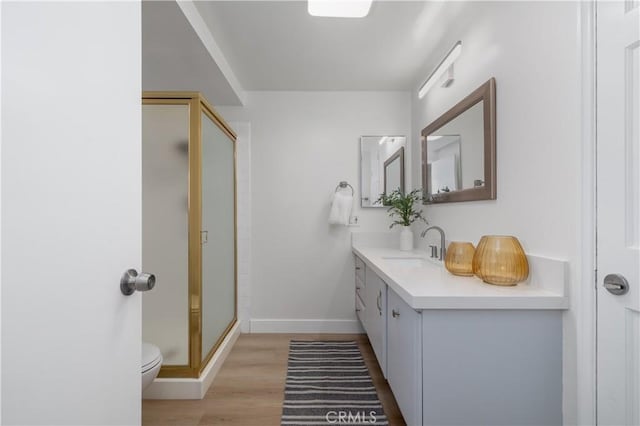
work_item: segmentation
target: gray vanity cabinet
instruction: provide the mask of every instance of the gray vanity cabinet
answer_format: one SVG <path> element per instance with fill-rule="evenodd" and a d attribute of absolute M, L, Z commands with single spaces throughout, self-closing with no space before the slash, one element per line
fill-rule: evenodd
<path fill-rule="evenodd" d="M 562 322 L 563 311 L 559 309 L 489 308 L 478 303 L 481 307 L 413 309 L 399 294 L 405 289 L 396 282 L 387 283 L 375 272 L 379 266 L 356 257 L 356 264 L 363 268 L 355 272 L 364 276 L 364 280 L 356 279 L 357 292 L 363 295 L 365 310 L 359 316 L 407 426 L 483 425 L 561 425 L 563 421 L 562 410 Z"/>
<path fill-rule="evenodd" d="M 562 312 L 558 310 L 459 310 L 422 310 L 422 331 L 423 425 L 460 425 L 467 424 L 490 425 L 562 425 Z"/>
<path fill-rule="evenodd" d="M 387 380 L 407 425 L 422 425 L 422 358 L 421 353 L 422 349 L 421 314 L 410 307 L 392 290 L 388 288 L 387 311 Z"/>

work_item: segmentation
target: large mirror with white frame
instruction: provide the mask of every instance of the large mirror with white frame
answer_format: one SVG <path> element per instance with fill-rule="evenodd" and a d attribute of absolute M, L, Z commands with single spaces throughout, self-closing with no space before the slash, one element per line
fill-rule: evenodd
<path fill-rule="evenodd" d="M 492 78 L 428 126 L 422 132 L 422 182 L 426 204 L 496 199 L 496 155 L 495 104 L 495 79 Z"/>
<path fill-rule="evenodd" d="M 405 177 L 404 172 L 405 166 L 404 153 L 406 146 L 406 136 L 362 136 L 360 142 L 360 171 L 361 176 L 360 185 L 361 207 L 386 207 L 376 201 L 383 192 L 388 194 L 397 189 L 404 192 Z"/>

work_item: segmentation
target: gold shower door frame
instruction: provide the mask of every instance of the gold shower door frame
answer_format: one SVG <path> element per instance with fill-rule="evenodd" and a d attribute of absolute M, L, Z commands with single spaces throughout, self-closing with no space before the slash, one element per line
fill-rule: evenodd
<path fill-rule="evenodd" d="M 189 342 L 189 365 L 162 365 L 158 377 L 169 378 L 198 378 L 237 320 L 237 159 L 237 135 L 199 92 L 155 92 L 143 92 L 142 105 L 189 105 L 189 133 L 188 150 L 189 154 L 188 199 L 188 242 Z M 202 216 L 202 116 L 204 112 L 229 138 L 233 142 L 234 194 L 234 297 L 235 302 L 233 318 L 206 356 L 202 358 L 202 251 L 201 238 Z"/>

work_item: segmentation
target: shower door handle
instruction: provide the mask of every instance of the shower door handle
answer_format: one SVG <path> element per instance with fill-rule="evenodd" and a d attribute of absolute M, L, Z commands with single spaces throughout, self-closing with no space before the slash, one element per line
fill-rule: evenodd
<path fill-rule="evenodd" d="M 122 275 L 120 283 L 120 289 L 122 293 L 127 296 L 132 295 L 136 291 L 147 291 L 152 289 L 155 285 L 156 280 L 155 275 L 147 273 L 139 273 L 134 269 L 129 269 Z"/>

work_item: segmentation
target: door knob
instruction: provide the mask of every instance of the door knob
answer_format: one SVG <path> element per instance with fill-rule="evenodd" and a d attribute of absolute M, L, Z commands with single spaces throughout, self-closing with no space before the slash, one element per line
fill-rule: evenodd
<path fill-rule="evenodd" d="M 120 288 L 122 293 L 128 296 L 132 294 L 136 291 L 147 291 L 152 289 L 155 285 L 156 280 L 155 275 L 147 273 L 139 273 L 134 269 L 128 269 L 123 275 L 120 282 Z"/>
<path fill-rule="evenodd" d="M 610 274 L 605 277 L 603 286 L 606 290 L 615 295 L 623 295 L 628 292 L 629 288 L 628 282 L 625 277 L 619 274 Z"/>

